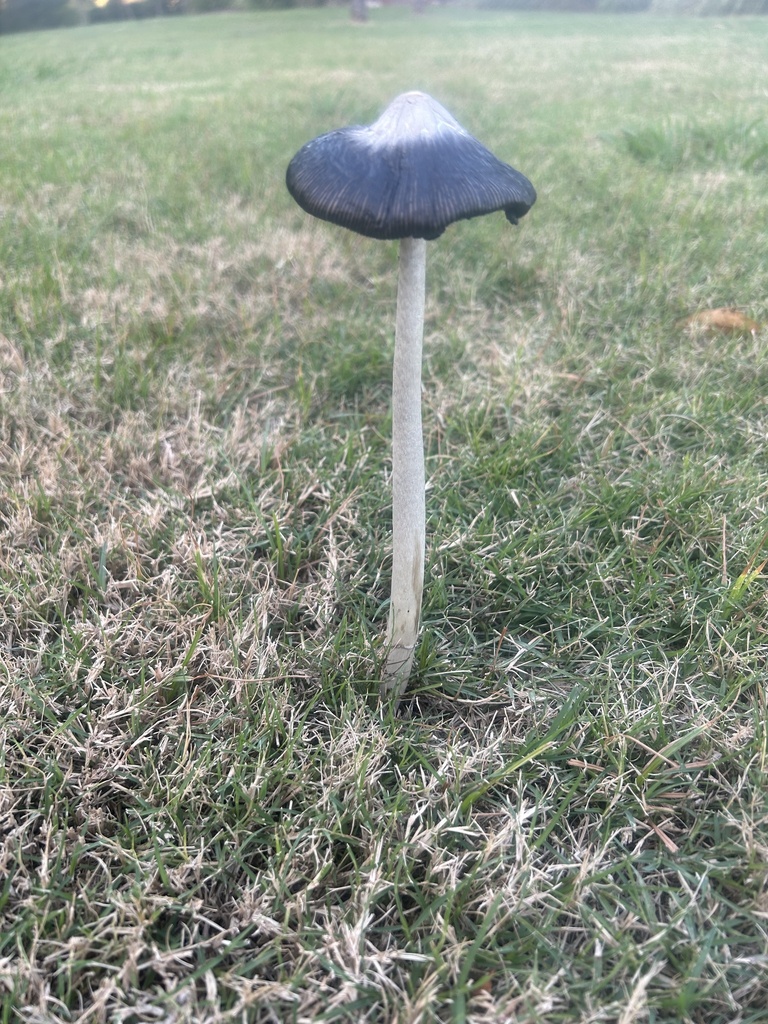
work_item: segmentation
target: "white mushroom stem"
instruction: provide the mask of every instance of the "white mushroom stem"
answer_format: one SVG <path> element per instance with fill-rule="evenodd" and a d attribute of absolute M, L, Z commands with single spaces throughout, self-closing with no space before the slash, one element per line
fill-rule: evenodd
<path fill-rule="evenodd" d="M 400 696 L 407 684 L 415 651 L 420 618 L 424 571 L 425 537 L 425 479 L 421 408 L 421 374 L 425 289 L 426 240 L 403 237 L 400 243 L 399 273 L 393 375 L 392 419 L 393 533 L 393 559 L 391 600 L 386 641 L 387 650 L 382 682 L 382 693 Z"/>

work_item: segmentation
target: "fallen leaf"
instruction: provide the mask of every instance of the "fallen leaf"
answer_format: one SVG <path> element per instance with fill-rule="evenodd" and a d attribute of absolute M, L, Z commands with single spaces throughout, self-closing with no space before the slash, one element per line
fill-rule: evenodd
<path fill-rule="evenodd" d="M 728 333 L 753 333 L 759 330 L 761 325 L 734 308 L 717 308 L 696 313 L 686 318 L 682 322 L 683 326 L 710 331 L 718 331 Z"/>

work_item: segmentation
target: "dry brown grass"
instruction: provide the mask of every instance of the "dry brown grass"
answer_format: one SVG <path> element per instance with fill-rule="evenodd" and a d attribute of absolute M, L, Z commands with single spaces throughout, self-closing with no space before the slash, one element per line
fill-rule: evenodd
<path fill-rule="evenodd" d="M 0 1019 L 30 1022 L 361 1022 L 508 1024 L 759 1024 L 768 1004 L 766 730 L 764 332 L 722 337 L 681 332 L 676 324 L 694 309 L 736 306 L 765 322 L 765 268 L 757 257 L 765 192 L 745 135 L 714 121 L 703 97 L 723 85 L 728 42 L 696 22 L 667 32 L 631 23 L 514 19 L 452 11 L 414 26 L 403 11 L 381 14 L 409 75 L 454 92 L 481 137 L 509 139 L 509 120 L 488 110 L 516 110 L 516 144 L 542 195 L 533 220 L 514 233 L 497 223 L 463 225 L 431 251 L 424 399 L 430 487 L 428 590 L 416 681 L 398 716 L 377 704 L 379 641 L 386 615 L 392 250 L 307 221 L 287 204 L 280 172 L 291 145 L 336 116 L 359 117 L 391 90 L 394 74 L 373 33 L 347 33 L 341 13 L 303 11 L 288 15 L 178 20 L 149 39 L 140 25 L 121 26 L 118 51 L 107 33 L 8 40 L 20 81 L 6 128 L 18 143 L 5 159 L 0 249 Z M 728 87 L 743 100 L 765 40 L 761 28 L 737 25 L 744 57 Z M 659 124 L 659 102 L 681 88 L 691 114 Z M 697 123 L 741 168 L 695 146 Z M 627 120 L 650 124 L 630 145 L 618 130 Z M 290 71 L 298 42 L 317 73 Z M 726 179 L 741 186 L 727 217 L 721 208 Z M 545 41 L 548 78 L 530 86 Z M 693 165 L 668 171 L 683 147 Z M 635 89 L 654 70 L 648 99 Z M 69 66 L 57 51 L 74 39 Z"/>

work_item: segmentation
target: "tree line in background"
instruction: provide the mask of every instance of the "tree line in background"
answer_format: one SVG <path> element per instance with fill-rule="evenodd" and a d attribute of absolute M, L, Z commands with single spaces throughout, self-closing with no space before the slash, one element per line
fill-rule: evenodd
<path fill-rule="evenodd" d="M 768 14 L 768 0 L 477 0 L 476 6 L 482 9 L 496 10 L 623 13 L 648 12 L 658 14 L 670 14 L 702 16 L 755 15 Z"/>
<path fill-rule="evenodd" d="M 224 10 L 258 8 L 262 9 L 291 7 L 297 5 L 297 0 L 108 0 L 98 3 L 93 0 L 0 0 L 0 33 L 22 31 L 44 28 L 68 27 L 114 20 L 150 18 L 188 13 L 201 13 Z"/>
<path fill-rule="evenodd" d="M 282 9 L 300 6 L 319 6 L 335 0 L 108 0 L 99 4 L 92 0 L 0 0 L 0 33 L 82 25 L 129 18 L 143 18 L 231 10 L 264 9 Z M 768 0 L 465 0 L 473 6 L 492 10 L 628 13 L 648 11 L 660 14 L 682 14 L 708 16 L 768 14 Z M 351 0 L 350 13 L 353 20 L 364 21 L 368 15 L 367 0 Z M 411 5 L 417 13 L 423 11 L 432 0 L 411 0 Z"/>

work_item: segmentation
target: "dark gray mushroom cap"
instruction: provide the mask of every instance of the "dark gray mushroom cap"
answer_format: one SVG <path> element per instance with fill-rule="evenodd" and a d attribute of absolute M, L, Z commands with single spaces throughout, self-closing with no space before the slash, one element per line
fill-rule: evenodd
<path fill-rule="evenodd" d="M 535 187 L 521 173 L 500 160 L 458 124 L 451 114 L 431 97 L 421 92 L 408 92 L 396 98 L 373 125 L 348 127 L 327 133 L 305 144 L 291 160 L 286 175 L 287 190 L 307 213 L 375 239 L 436 238 L 454 221 L 503 210 L 510 222 L 516 223 L 536 201 Z"/>

